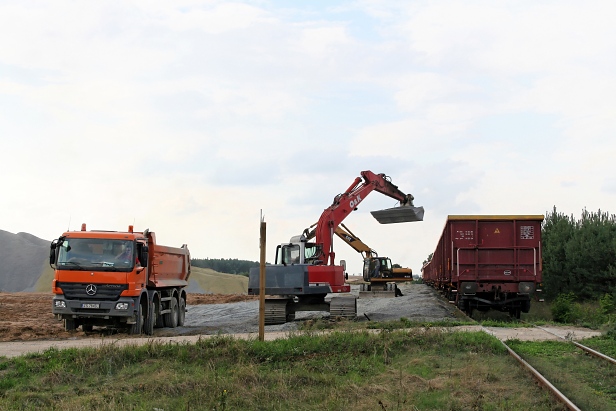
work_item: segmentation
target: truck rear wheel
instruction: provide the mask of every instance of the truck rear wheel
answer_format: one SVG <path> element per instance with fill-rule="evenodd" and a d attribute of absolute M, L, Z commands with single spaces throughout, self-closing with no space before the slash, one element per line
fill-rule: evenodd
<path fill-rule="evenodd" d="M 169 313 L 164 314 L 164 318 L 165 326 L 171 328 L 176 328 L 178 324 L 178 305 L 176 297 L 172 297 L 169 302 Z"/>
<path fill-rule="evenodd" d="M 160 300 L 157 297 L 153 303 L 154 304 L 155 318 L 155 322 L 154 327 L 157 328 L 162 328 L 165 326 L 164 319 L 164 315 L 160 314 L 162 308 Z"/>
<path fill-rule="evenodd" d="M 178 318 L 177 325 L 180 326 L 184 326 L 185 322 L 186 307 L 186 303 L 184 298 L 180 297 L 178 311 Z"/>

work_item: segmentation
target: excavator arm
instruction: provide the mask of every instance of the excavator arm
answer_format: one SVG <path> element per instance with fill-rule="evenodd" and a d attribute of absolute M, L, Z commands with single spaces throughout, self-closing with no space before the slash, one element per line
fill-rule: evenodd
<path fill-rule="evenodd" d="M 354 234 L 343 224 L 339 224 L 341 225 L 335 229 L 335 234 L 351 247 L 361 254 L 364 259 L 378 257 L 378 253 L 363 242 Z"/>
<path fill-rule="evenodd" d="M 334 233 L 347 244 L 359 253 L 361 254 L 364 259 L 367 258 L 377 257 L 378 253 L 367 245 L 361 240 L 347 227 L 342 223 L 337 227 L 335 228 Z M 306 242 L 314 238 L 316 231 L 315 229 L 317 222 L 305 230 L 303 235 Z"/>
<path fill-rule="evenodd" d="M 334 265 L 335 254 L 333 250 L 333 239 L 336 229 L 351 212 L 357 210 L 358 205 L 374 190 L 399 201 L 401 206 L 385 210 L 380 210 L 378 218 L 373 211 L 373 215 L 380 223 L 392 223 L 418 221 L 423 220 L 423 207 L 413 207 L 413 195 L 404 193 L 384 174 L 376 174 L 370 171 L 361 171 L 361 177 L 357 177 L 345 192 L 336 196 L 331 206 L 324 210 L 314 230 L 314 236 L 317 244 L 321 245 L 322 260 L 325 264 Z"/>

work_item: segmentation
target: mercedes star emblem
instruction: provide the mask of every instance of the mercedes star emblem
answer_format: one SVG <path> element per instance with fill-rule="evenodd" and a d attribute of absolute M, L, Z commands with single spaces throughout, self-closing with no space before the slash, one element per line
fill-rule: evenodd
<path fill-rule="evenodd" d="M 92 296 L 96 294 L 97 290 L 96 286 L 93 284 L 88 284 L 85 289 L 86 293 L 90 296 Z"/>

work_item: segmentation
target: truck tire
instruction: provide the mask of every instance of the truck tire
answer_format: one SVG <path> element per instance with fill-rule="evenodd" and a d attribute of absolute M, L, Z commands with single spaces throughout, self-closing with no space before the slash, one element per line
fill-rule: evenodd
<path fill-rule="evenodd" d="M 164 318 L 165 326 L 171 328 L 176 328 L 178 324 L 178 303 L 176 298 L 172 297 L 169 302 L 169 313 L 164 314 Z"/>
<path fill-rule="evenodd" d="M 155 316 L 155 322 L 154 327 L 157 328 L 164 328 L 165 326 L 164 319 L 164 315 L 160 314 L 162 308 L 160 300 L 158 298 L 152 303 L 154 304 Z"/>
<path fill-rule="evenodd" d="M 64 327 L 66 331 L 75 331 L 77 327 L 75 319 L 71 318 L 68 318 L 64 319 Z"/>
<path fill-rule="evenodd" d="M 178 318 L 177 325 L 180 326 L 184 326 L 185 322 L 186 306 L 186 302 L 184 298 L 180 296 L 178 311 Z"/>
<path fill-rule="evenodd" d="M 141 334 L 143 326 L 144 321 L 143 309 L 141 303 L 139 303 L 138 306 L 136 316 L 136 322 L 129 327 L 129 334 L 132 335 L 137 335 Z"/>
<path fill-rule="evenodd" d="M 145 319 L 143 329 L 144 334 L 149 335 L 153 335 L 154 331 L 154 327 L 156 320 L 156 315 L 154 302 L 149 303 L 149 309 L 145 317 Z"/>

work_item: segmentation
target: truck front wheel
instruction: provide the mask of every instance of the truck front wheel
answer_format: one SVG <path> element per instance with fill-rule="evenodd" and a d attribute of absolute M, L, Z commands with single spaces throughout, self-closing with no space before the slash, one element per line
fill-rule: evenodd
<path fill-rule="evenodd" d="M 75 319 L 71 318 L 67 318 L 65 319 L 64 320 L 64 326 L 66 331 L 75 331 L 77 327 L 77 325 Z"/>
<path fill-rule="evenodd" d="M 148 305 L 150 305 L 149 309 L 145 317 L 144 328 L 144 333 L 147 335 L 153 335 L 154 331 L 154 326 L 156 321 L 156 317 L 155 306 L 154 302 L 152 302 Z"/>
<path fill-rule="evenodd" d="M 142 330 L 144 317 L 141 302 L 138 306 L 136 315 L 136 319 L 135 323 L 130 326 L 129 330 L 129 334 L 132 335 L 136 335 L 141 334 Z"/>

